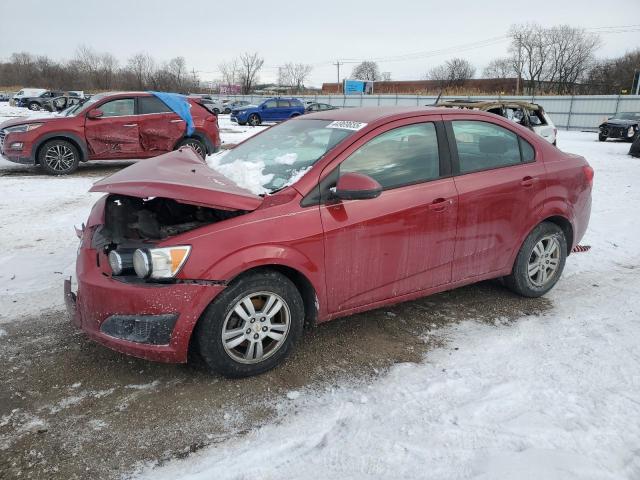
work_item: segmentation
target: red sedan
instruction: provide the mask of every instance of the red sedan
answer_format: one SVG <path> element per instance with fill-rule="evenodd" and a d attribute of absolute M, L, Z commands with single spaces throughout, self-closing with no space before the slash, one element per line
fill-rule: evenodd
<path fill-rule="evenodd" d="M 142 92 L 122 92 L 124 93 L 98 94 L 85 103 L 66 110 L 59 116 L 48 118 L 19 118 L 0 123 L 0 154 L 7 160 L 21 164 L 38 165 L 47 173 L 54 175 L 69 174 L 76 170 L 80 162 L 92 160 L 137 159 L 153 157 L 183 146 L 190 146 L 202 156 L 218 151 L 221 143 L 216 115 L 210 112 L 193 98 L 185 99 L 188 103 L 194 130 L 187 135 L 186 121 L 153 94 Z"/>
<path fill-rule="evenodd" d="M 583 157 L 562 152 L 527 129 L 490 113 L 428 108 L 365 108 L 335 110 L 303 116 L 263 131 L 224 155 L 213 156 L 209 166 L 190 150 L 183 149 L 129 167 L 97 183 L 91 190 L 108 193 L 94 207 L 82 235 L 77 265 L 78 294 L 73 294 L 69 280 L 64 287 L 74 323 L 95 340 L 121 352 L 157 361 L 186 362 L 189 349 L 196 349 L 210 368 L 227 376 L 246 376 L 264 372 L 281 362 L 291 351 L 306 324 L 325 321 L 501 276 L 509 288 L 523 296 L 540 297 L 559 281 L 568 254 L 585 233 L 590 213 L 593 171 Z"/>

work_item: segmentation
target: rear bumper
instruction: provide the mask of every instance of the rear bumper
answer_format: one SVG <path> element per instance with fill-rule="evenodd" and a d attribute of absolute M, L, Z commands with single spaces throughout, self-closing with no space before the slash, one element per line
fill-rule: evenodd
<path fill-rule="evenodd" d="M 76 293 L 72 292 L 71 279 L 67 279 L 64 284 L 65 301 L 71 322 L 86 333 L 89 338 L 118 352 L 149 360 L 170 363 L 183 363 L 187 361 L 189 342 L 194 326 L 209 303 L 224 289 L 224 285 L 178 284 L 131 284 L 118 281 L 104 274 L 96 265 L 96 251 L 91 249 L 81 249 L 77 262 L 78 287 Z"/>

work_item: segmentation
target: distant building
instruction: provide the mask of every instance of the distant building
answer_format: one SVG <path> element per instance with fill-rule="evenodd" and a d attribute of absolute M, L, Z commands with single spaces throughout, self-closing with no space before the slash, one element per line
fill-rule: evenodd
<path fill-rule="evenodd" d="M 517 78 L 507 78 L 503 79 L 497 78 L 495 79 L 472 79 L 466 80 L 463 84 L 456 86 L 444 87 L 442 81 L 436 80 L 385 81 L 374 81 L 373 94 L 432 94 L 436 95 L 442 91 L 443 93 L 456 94 L 466 93 L 473 94 L 495 94 L 516 95 Z M 334 83 L 323 83 L 322 88 L 322 94 L 335 94 L 342 93 L 342 84 Z"/>

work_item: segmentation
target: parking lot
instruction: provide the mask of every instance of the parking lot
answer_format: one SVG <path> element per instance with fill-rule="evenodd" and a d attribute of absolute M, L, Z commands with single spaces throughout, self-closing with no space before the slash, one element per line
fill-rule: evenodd
<path fill-rule="evenodd" d="M 588 156 L 596 171 L 596 200 L 613 195 L 621 201 L 615 216 L 606 202 L 594 202 L 592 229 L 585 240 L 594 250 L 570 257 L 565 279 L 554 294 L 538 299 L 521 299 L 494 282 L 485 282 L 427 298 L 335 321 L 307 331 L 299 348 L 286 364 L 262 376 L 236 381 L 210 375 L 197 365 L 162 365 L 126 357 L 93 343 L 69 324 L 62 303 L 62 279 L 72 274 L 77 241 L 72 227 L 84 221 L 97 195 L 85 193 L 93 182 L 131 163 L 89 163 L 67 178 L 47 177 L 33 167 L 16 166 L 3 162 L 0 166 L 1 210 L 8 213 L 0 227 L 0 244 L 10 246 L 0 254 L 0 313 L 0 381 L 4 387 L 0 393 L 0 471 L 7 478 L 115 478 L 140 471 L 154 479 L 150 466 L 167 464 L 170 479 L 174 461 L 211 446 L 223 453 L 230 442 L 255 441 L 259 427 L 282 428 L 305 418 L 306 401 L 320 409 L 333 394 L 362 399 L 397 364 L 428 365 L 431 359 L 447 371 L 443 355 L 460 355 L 468 346 L 453 333 L 481 326 L 484 337 L 511 335 L 535 317 L 570 329 L 585 314 L 578 305 L 593 298 L 603 298 L 601 310 L 594 315 L 609 319 L 611 303 L 603 299 L 620 297 L 618 286 L 623 280 L 629 289 L 638 282 L 633 275 L 638 264 L 635 226 L 619 231 L 625 216 L 635 211 L 634 175 L 620 175 L 616 166 L 640 170 L 625 153 L 628 145 L 621 142 L 596 143 L 593 133 L 560 132 L 560 146 Z M 221 116 L 222 140 L 229 146 L 261 128 L 232 126 Z M 589 364 L 590 349 L 598 349 L 598 333 L 594 333 L 585 351 L 571 361 Z M 630 436 L 637 430 L 637 404 L 627 402 Z M 619 333 L 626 336 L 637 332 L 637 323 L 626 321 L 623 307 Z M 547 379 L 550 389 L 559 388 L 571 368 Z M 374 409 L 377 400 L 363 401 L 362 412 Z M 594 260 L 608 254 L 611 260 L 594 267 Z M 299 466 L 295 457 L 281 460 Z M 570 297 L 572 306 L 559 310 Z M 543 336 L 542 341 L 553 344 L 553 338 Z M 619 368 L 613 364 L 602 366 L 605 370 Z M 610 427 L 616 432 L 618 419 Z M 312 454 L 305 449 L 302 459 Z"/>

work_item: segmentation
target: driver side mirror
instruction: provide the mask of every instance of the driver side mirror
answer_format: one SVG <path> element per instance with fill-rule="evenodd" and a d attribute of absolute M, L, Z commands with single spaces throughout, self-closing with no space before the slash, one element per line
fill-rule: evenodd
<path fill-rule="evenodd" d="M 374 179 L 366 175 L 358 173 L 347 173 L 339 177 L 335 189 L 332 189 L 334 196 L 341 200 L 360 200 L 377 198 L 382 193 L 382 186 Z"/>
<path fill-rule="evenodd" d="M 92 119 L 97 119 L 101 118 L 104 114 L 102 110 L 98 109 L 91 109 L 87 114 L 87 118 Z"/>

